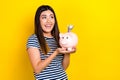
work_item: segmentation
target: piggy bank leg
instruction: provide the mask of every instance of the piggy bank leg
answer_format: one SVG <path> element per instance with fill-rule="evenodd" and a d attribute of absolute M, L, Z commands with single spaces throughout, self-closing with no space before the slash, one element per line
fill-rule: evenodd
<path fill-rule="evenodd" d="M 72 51 L 72 48 L 67 48 L 68 51 Z"/>

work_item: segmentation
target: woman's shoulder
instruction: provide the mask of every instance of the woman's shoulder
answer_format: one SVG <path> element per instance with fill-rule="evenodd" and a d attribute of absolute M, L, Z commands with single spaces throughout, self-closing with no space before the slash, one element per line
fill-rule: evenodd
<path fill-rule="evenodd" d="M 35 34 L 31 34 L 33 35 L 30 35 L 27 41 L 27 48 L 28 48 L 32 46 L 33 47 L 39 47 L 37 36 Z"/>
<path fill-rule="evenodd" d="M 37 38 L 36 34 L 32 34 L 28 37 L 31 38 Z"/>
<path fill-rule="evenodd" d="M 37 38 L 36 34 L 31 34 L 28 38 L 28 40 L 33 39 L 37 39 Z"/>
<path fill-rule="evenodd" d="M 38 40 L 36 34 L 31 34 L 28 38 L 28 42 L 34 42 L 32 41 L 37 42 L 38 42 Z"/>

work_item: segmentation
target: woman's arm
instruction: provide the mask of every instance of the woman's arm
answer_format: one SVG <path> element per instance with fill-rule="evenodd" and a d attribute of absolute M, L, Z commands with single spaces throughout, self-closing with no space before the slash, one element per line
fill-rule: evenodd
<path fill-rule="evenodd" d="M 61 48 L 56 49 L 53 53 L 54 54 L 52 54 L 47 58 L 45 60 L 41 60 L 40 56 L 40 52 L 38 48 L 34 47 L 31 47 L 27 49 L 27 50 L 29 57 L 31 63 L 35 73 L 39 73 L 47 67 L 50 63 L 56 56 L 57 54 L 62 53 L 60 54 L 65 54 L 63 62 L 63 65 L 65 69 L 68 67 L 69 59 L 70 54 L 69 56 L 68 54 L 74 51 L 67 51 Z"/>
<path fill-rule="evenodd" d="M 70 53 L 66 54 L 64 54 L 64 56 L 62 64 L 64 70 L 66 70 L 68 67 L 70 63 Z"/>
<path fill-rule="evenodd" d="M 72 51 L 67 51 L 66 55 L 65 53 L 64 56 L 63 60 L 62 65 L 65 71 L 67 69 L 70 63 L 70 54 L 75 52 L 76 50 L 76 48 L 73 48 Z"/>
<path fill-rule="evenodd" d="M 57 51 L 53 51 L 55 52 L 46 59 L 45 60 L 41 60 L 40 56 L 40 52 L 38 48 L 32 47 L 28 48 L 27 50 L 29 57 L 30 60 L 35 73 L 39 73 L 49 65 L 51 61 L 55 58 L 58 53 Z"/>

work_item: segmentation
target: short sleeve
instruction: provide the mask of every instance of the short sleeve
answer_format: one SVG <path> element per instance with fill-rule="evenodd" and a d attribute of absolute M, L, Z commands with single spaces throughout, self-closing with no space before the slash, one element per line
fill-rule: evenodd
<path fill-rule="evenodd" d="M 27 46 L 26 44 L 27 49 L 31 47 L 34 47 L 39 48 L 40 47 L 39 44 L 38 40 L 36 35 L 33 35 L 29 37 L 27 41 Z"/>

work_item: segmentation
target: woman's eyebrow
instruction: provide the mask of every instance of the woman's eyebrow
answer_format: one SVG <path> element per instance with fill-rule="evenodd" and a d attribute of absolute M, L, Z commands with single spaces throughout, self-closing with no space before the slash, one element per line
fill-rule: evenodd
<path fill-rule="evenodd" d="M 47 16 L 46 14 L 43 14 L 41 15 L 42 17 Z M 54 14 L 50 14 L 50 16 L 54 16 Z"/>
<path fill-rule="evenodd" d="M 53 15 L 55 14 L 51 14 L 49 15 Z"/>
<path fill-rule="evenodd" d="M 40 15 L 43 16 L 47 16 L 44 14 Z"/>

